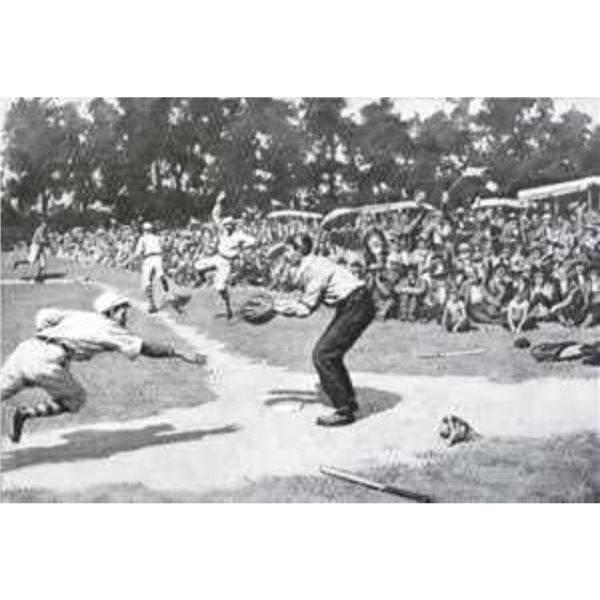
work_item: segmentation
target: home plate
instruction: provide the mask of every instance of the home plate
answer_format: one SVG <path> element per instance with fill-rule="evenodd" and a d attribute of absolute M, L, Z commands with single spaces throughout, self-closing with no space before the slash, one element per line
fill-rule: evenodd
<path fill-rule="evenodd" d="M 265 402 L 265 405 L 272 410 L 276 412 L 297 412 L 301 410 L 305 407 L 305 402 L 301 400 L 282 400 L 280 401 L 269 401 Z"/>

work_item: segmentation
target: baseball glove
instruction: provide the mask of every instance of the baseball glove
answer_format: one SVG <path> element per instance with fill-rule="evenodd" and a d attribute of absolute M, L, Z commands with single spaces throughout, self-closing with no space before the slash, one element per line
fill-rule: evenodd
<path fill-rule="evenodd" d="M 169 299 L 168 302 L 177 312 L 181 312 L 184 307 L 190 302 L 192 296 L 190 292 L 182 290 L 176 290 Z"/>
<path fill-rule="evenodd" d="M 530 347 L 531 346 L 531 342 L 525 337 L 518 337 L 514 342 L 514 346 L 519 349 L 525 349 Z"/>
<path fill-rule="evenodd" d="M 448 415 L 443 418 L 438 429 L 439 436 L 445 441 L 448 446 L 452 446 L 458 443 L 475 441 L 482 437 L 470 424 L 460 417 L 453 415 Z"/>
<path fill-rule="evenodd" d="M 243 304 L 240 310 L 240 315 L 245 321 L 254 325 L 258 325 L 266 323 L 274 318 L 276 314 L 274 306 L 274 301 L 271 295 L 263 292 L 254 295 Z"/>

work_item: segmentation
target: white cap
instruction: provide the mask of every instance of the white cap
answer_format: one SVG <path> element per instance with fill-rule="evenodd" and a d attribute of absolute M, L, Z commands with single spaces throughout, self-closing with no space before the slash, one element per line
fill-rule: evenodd
<path fill-rule="evenodd" d="M 148 222 L 144 222 L 142 227 L 144 231 L 152 231 L 153 227 L 152 223 Z"/>
<path fill-rule="evenodd" d="M 130 306 L 130 302 L 128 298 L 111 291 L 103 292 L 95 301 L 93 306 L 96 313 L 103 314 L 113 309 L 123 305 Z"/>

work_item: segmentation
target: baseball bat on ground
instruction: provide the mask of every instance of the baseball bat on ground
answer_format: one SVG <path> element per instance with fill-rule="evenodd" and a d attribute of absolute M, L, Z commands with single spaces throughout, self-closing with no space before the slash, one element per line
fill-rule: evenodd
<path fill-rule="evenodd" d="M 320 472 L 324 474 L 341 480 L 359 485 L 374 490 L 398 496 L 423 503 L 432 503 L 433 499 L 429 496 L 397 487 L 392 485 L 384 484 L 366 478 L 334 467 L 320 466 Z"/>
<path fill-rule="evenodd" d="M 425 353 L 421 354 L 417 354 L 417 357 L 421 359 L 429 359 L 451 357 L 455 356 L 459 356 L 476 355 L 484 353 L 487 350 L 480 348 L 476 349 L 468 350 L 462 350 L 443 352 Z"/>

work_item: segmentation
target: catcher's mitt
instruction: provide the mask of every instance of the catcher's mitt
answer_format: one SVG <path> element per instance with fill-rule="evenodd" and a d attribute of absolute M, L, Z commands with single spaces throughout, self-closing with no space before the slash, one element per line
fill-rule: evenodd
<path fill-rule="evenodd" d="M 443 418 L 438 429 L 439 436 L 445 441 L 448 446 L 452 446 L 458 443 L 475 441 L 482 437 L 470 424 L 460 417 L 453 415 L 448 415 Z"/>
<path fill-rule="evenodd" d="M 258 325 L 263 324 L 271 320 L 277 314 L 274 307 L 274 301 L 271 295 L 267 293 L 258 293 L 249 298 L 242 306 L 240 310 L 240 315 L 245 321 L 254 325 Z"/>
<path fill-rule="evenodd" d="M 525 337 L 518 337 L 514 342 L 514 346 L 519 349 L 525 349 L 530 347 L 531 346 L 531 342 Z"/>
<path fill-rule="evenodd" d="M 173 307 L 176 311 L 181 312 L 184 307 L 190 302 L 192 295 L 189 291 L 179 290 L 172 294 L 168 301 L 168 304 Z"/>

